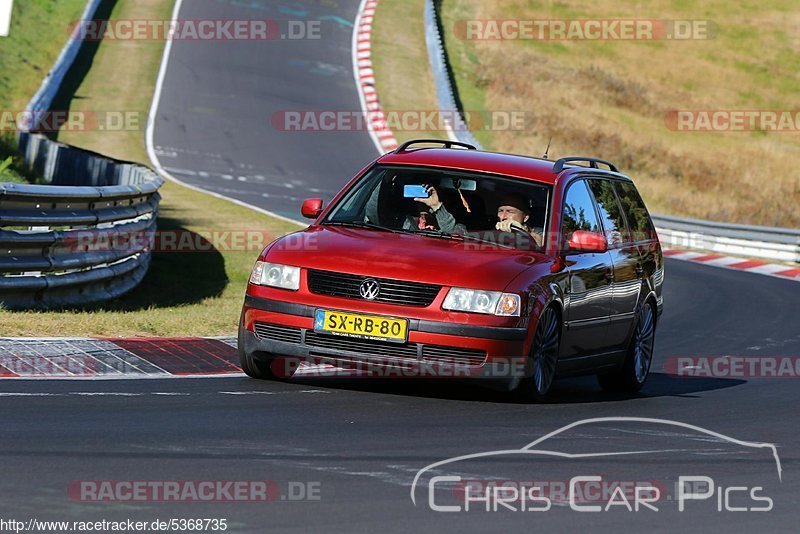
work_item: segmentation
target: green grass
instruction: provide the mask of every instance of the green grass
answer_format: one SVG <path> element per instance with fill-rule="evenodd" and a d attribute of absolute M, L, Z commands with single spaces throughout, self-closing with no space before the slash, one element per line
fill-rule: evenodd
<path fill-rule="evenodd" d="M 0 112 L 19 112 L 23 110 L 54 63 L 69 36 L 66 22 L 79 19 L 86 4 L 85 0 L 23 0 L 14 2 L 9 37 L 0 38 Z M 0 131 L 0 160 L 5 160 L 9 155 L 16 156 L 16 133 L 11 131 Z M 0 181 L 23 182 L 23 178 L 18 168 L 13 168 L 0 175 Z"/>
<path fill-rule="evenodd" d="M 24 183 L 23 177 L 18 174 L 12 167 L 14 161 L 12 156 L 7 156 L 5 160 L 0 160 L 0 182 Z"/>
<path fill-rule="evenodd" d="M 43 312 L 0 312 L 3 336 L 165 336 L 230 335 L 235 333 L 249 272 L 260 250 L 215 250 L 208 252 L 157 252 L 153 254 L 150 270 L 141 284 L 129 294 L 112 302 L 87 309 Z M 84 78 L 72 81 L 75 93 L 59 96 L 71 109 L 107 111 L 112 110 L 136 111 L 143 117 L 147 116 L 164 43 L 110 41 L 101 43 L 91 59 L 91 67 Z M 210 232 L 242 231 L 263 232 L 265 244 L 274 238 L 299 229 L 298 225 L 281 221 L 168 181 L 161 190 L 159 230 L 175 230 L 205 236 Z M 61 132 L 58 140 L 123 159 L 147 164 L 143 129 L 135 132 Z M 159 19 L 170 17 L 173 0 L 119 0 L 110 16 L 117 18 Z"/>

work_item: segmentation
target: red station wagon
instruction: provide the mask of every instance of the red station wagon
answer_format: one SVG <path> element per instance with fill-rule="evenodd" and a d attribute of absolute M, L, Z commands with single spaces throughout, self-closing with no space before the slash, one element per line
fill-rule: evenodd
<path fill-rule="evenodd" d="M 651 218 L 633 182 L 612 164 L 594 158 L 574 157 L 551 160 L 479 151 L 470 145 L 451 141 L 420 140 L 407 142 L 370 164 L 342 189 L 326 209 L 319 198 L 304 201 L 301 214 L 315 221 L 305 230 L 284 236 L 267 246 L 257 260 L 249 282 L 240 322 L 238 344 L 242 368 L 251 378 L 290 379 L 300 362 L 331 363 L 341 368 L 396 369 L 498 380 L 523 397 L 536 400 L 546 397 L 555 377 L 596 373 L 603 389 L 638 391 L 646 380 L 653 357 L 656 324 L 662 310 L 663 257 Z"/>

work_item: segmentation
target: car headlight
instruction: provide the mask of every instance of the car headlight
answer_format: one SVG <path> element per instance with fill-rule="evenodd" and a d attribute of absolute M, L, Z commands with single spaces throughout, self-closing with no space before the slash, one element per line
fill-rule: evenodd
<path fill-rule="evenodd" d="M 250 284 L 274 287 L 298 291 L 300 283 L 300 268 L 296 267 L 266 262 L 256 261 L 250 277 Z"/>
<path fill-rule="evenodd" d="M 450 288 L 442 307 L 447 310 L 471 312 L 476 313 L 491 314 L 501 316 L 520 316 L 521 300 L 518 294 L 460 288 Z"/>

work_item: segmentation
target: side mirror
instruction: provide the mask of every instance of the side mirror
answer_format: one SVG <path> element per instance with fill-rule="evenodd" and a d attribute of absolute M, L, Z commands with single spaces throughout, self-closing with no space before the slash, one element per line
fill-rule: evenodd
<path fill-rule="evenodd" d="M 318 198 L 313 198 L 311 199 L 306 199 L 303 203 L 301 209 L 301 214 L 305 217 L 311 219 L 315 219 L 319 216 L 322 211 L 323 207 L 323 200 Z"/>
<path fill-rule="evenodd" d="M 606 238 L 602 234 L 594 232 L 579 230 L 573 232 L 571 239 L 568 242 L 569 250 L 575 252 L 588 252 L 601 253 L 606 252 L 608 248 Z"/>

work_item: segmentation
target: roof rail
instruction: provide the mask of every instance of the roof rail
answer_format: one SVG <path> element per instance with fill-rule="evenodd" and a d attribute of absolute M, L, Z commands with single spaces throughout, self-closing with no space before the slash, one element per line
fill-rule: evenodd
<path fill-rule="evenodd" d="M 589 162 L 591 168 L 598 169 L 598 163 L 608 166 L 612 172 L 619 172 L 616 166 L 613 164 L 604 160 L 588 157 L 564 157 L 566 158 L 561 158 L 556 161 L 553 168 L 553 173 L 557 174 L 562 171 L 566 163 L 577 161 Z"/>
<path fill-rule="evenodd" d="M 469 150 L 477 150 L 475 146 L 469 144 L 456 141 L 436 139 L 417 139 L 413 140 L 410 140 L 401 144 L 394 152 L 398 153 L 406 151 L 411 145 L 418 144 L 429 143 L 442 144 L 444 148 L 450 149 L 454 146 L 465 148 Z"/>

